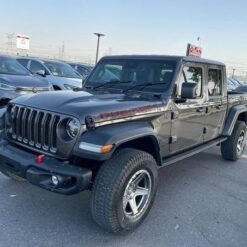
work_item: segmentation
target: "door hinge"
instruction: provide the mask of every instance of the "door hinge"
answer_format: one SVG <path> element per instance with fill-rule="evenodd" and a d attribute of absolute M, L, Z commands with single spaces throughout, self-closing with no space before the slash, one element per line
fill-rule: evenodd
<path fill-rule="evenodd" d="M 173 136 L 169 137 L 169 144 L 176 143 L 177 141 L 177 136 Z"/>

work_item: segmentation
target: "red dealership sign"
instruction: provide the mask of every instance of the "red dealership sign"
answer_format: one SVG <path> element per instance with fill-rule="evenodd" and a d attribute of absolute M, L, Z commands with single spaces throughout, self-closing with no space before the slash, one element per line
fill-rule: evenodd
<path fill-rule="evenodd" d="M 202 49 L 201 47 L 190 44 L 189 43 L 187 47 L 187 51 L 186 55 L 189 56 L 201 57 L 202 55 Z"/>
<path fill-rule="evenodd" d="M 17 43 L 17 49 L 28 50 L 29 50 L 30 41 L 30 37 L 29 37 L 25 35 L 18 34 L 16 37 L 17 38 L 16 43 L 17 41 L 16 45 Z"/>

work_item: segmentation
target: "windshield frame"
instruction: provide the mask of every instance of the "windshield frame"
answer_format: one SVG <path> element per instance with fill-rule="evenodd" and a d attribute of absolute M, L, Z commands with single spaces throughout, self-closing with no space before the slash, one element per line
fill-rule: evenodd
<path fill-rule="evenodd" d="M 120 58 L 116 59 L 107 57 L 109 58 L 104 58 L 100 60 L 88 77 L 85 81 L 84 87 L 94 89 L 94 87 L 97 88 L 109 90 L 112 89 L 116 90 L 120 90 L 125 93 L 125 91 L 128 92 L 133 91 L 137 92 L 150 93 L 158 93 L 154 90 L 152 90 L 152 86 L 156 85 L 157 86 L 163 85 L 164 87 L 164 83 L 160 81 L 159 84 L 157 81 L 153 81 L 147 85 L 142 86 L 143 83 L 133 83 L 128 86 L 129 87 L 123 88 L 115 85 L 119 85 L 128 84 L 122 82 L 114 84 L 109 81 L 109 85 L 106 81 L 102 81 L 101 83 L 93 82 L 92 78 L 93 78 L 94 74 L 97 70 L 97 66 L 102 66 L 102 64 L 108 64 L 108 63 L 113 65 L 119 63 L 136 62 L 145 63 L 157 63 L 171 65 L 172 69 L 172 75 L 171 80 L 164 89 L 164 90 L 159 91 L 159 94 L 165 94 L 170 93 L 175 80 L 176 80 L 176 76 L 179 65 L 179 61 L 173 59 L 165 58 L 160 59 L 150 58 Z M 107 87 L 100 86 L 102 84 L 106 83 Z M 134 88 L 132 89 L 128 90 L 130 86 Z M 136 85 L 140 84 L 140 86 Z M 150 84 L 155 84 L 153 85 Z"/>

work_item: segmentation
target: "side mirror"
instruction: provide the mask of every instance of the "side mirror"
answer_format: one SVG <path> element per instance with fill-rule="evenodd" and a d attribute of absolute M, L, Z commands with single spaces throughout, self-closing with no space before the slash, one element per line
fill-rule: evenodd
<path fill-rule="evenodd" d="M 39 70 L 38 72 L 37 70 L 35 74 L 40 76 L 45 77 L 46 75 L 46 71 L 44 70 Z"/>
<path fill-rule="evenodd" d="M 181 98 L 184 99 L 195 99 L 197 97 L 196 93 L 197 85 L 194 83 L 192 83 L 184 82 L 182 85 Z"/>

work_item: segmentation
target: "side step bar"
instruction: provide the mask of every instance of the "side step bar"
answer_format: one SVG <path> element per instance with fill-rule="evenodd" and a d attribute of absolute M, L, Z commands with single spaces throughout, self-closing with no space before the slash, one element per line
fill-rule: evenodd
<path fill-rule="evenodd" d="M 210 141 L 206 143 L 196 147 L 188 150 L 182 153 L 180 153 L 171 157 L 165 158 L 163 163 L 160 168 L 164 167 L 177 162 L 184 159 L 194 155 L 201 152 L 226 140 L 227 140 L 227 137 L 221 137 L 214 140 Z"/>

